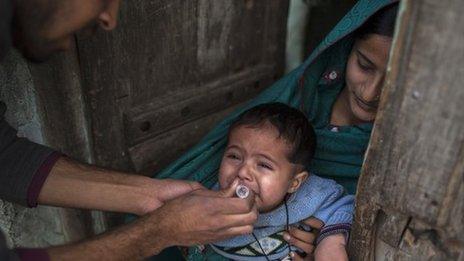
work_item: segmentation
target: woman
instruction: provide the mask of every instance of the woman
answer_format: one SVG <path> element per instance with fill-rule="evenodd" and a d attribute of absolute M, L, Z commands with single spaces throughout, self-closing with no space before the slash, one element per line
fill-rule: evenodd
<path fill-rule="evenodd" d="M 226 141 L 227 128 L 242 111 L 262 103 L 276 101 L 285 103 L 304 111 L 315 128 L 318 142 L 315 158 L 309 167 L 310 171 L 320 176 L 334 179 L 345 187 L 348 192 L 354 194 L 362 163 L 376 114 L 378 101 L 385 76 L 387 62 L 393 34 L 397 5 L 396 0 L 360 0 L 302 65 L 270 87 L 246 106 L 227 118 L 215 128 L 196 146 L 159 174 L 157 178 L 168 178 L 187 179 L 199 181 L 209 188 L 218 180 L 216 175 Z M 319 247 L 345 247 L 345 238 L 343 233 L 349 231 L 349 226 L 323 228 L 319 237 Z M 313 251 L 314 234 L 292 228 L 287 235 L 289 243 L 309 253 Z M 322 224 L 313 218 L 306 222 L 313 227 L 320 228 Z M 316 250 L 316 258 L 330 260 L 334 257 L 321 257 Z M 295 254 L 294 260 L 300 260 L 303 258 Z M 335 257 L 339 259 L 347 257 Z"/>
<path fill-rule="evenodd" d="M 364 153 L 366 149 L 373 123 L 375 119 L 382 86 L 385 78 L 386 68 L 394 30 L 398 4 L 393 4 L 382 9 L 369 18 L 361 27 L 352 33 L 354 42 L 347 58 L 342 52 L 329 59 L 327 68 L 320 82 L 309 99 L 310 103 L 318 105 L 307 111 L 314 116 L 310 119 L 316 128 L 318 142 L 318 148 L 310 169 L 322 176 L 334 179 L 345 187 L 349 193 L 354 194 L 362 163 Z M 287 241 L 309 253 L 313 250 L 314 234 L 291 228 L 290 233 L 286 235 Z M 345 247 L 345 237 L 338 233 L 338 235 L 322 241 L 319 236 L 320 243 L 317 249 L 321 247 L 328 247 L 333 249 L 337 247 Z M 326 237 L 335 232 L 339 232 L 343 227 L 335 228 L 325 228 L 320 232 Z M 315 257 L 319 260 L 340 260 L 340 257 L 321 257 L 316 249 Z M 321 223 L 314 219 L 310 219 L 306 222 L 313 227 L 321 227 Z M 308 89 L 308 77 L 305 77 L 304 91 Z M 301 260 L 301 256 L 296 256 L 293 260 Z M 327 253 L 335 253 L 338 251 L 323 251 Z"/>

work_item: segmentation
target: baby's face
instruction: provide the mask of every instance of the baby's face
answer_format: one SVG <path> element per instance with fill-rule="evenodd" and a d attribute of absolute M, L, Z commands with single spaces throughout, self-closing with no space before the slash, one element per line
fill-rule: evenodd
<path fill-rule="evenodd" d="M 245 185 L 255 193 L 256 204 L 260 212 L 266 212 L 272 210 L 280 204 L 291 187 L 293 176 L 295 172 L 295 166 L 288 161 L 288 154 L 290 151 L 290 147 L 283 139 L 279 138 L 279 134 L 277 130 L 268 123 L 263 126 L 258 128 L 246 126 L 239 126 L 232 130 L 229 136 L 229 141 L 222 160 L 219 173 L 219 184 L 222 189 L 229 187 L 235 179 L 239 179 L 239 184 Z"/>

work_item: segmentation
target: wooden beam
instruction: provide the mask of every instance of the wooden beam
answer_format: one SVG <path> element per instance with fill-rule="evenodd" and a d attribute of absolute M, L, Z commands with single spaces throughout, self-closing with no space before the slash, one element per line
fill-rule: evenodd
<path fill-rule="evenodd" d="M 464 6 L 460 0 L 435 1 L 431 0 L 417 1 L 407 0 L 402 2 L 400 10 L 400 19 L 391 56 L 389 69 L 374 129 L 358 187 L 357 206 L 350 248 L 350 253 L 353 260 L 372 260 L 376 258 L 389 256 L 396 260 L 412 259 L 416 260 L 464 258 L 464 209 L 463 174 L 464 111 L 461 106 L 464 96 L 464 15 Z"/>

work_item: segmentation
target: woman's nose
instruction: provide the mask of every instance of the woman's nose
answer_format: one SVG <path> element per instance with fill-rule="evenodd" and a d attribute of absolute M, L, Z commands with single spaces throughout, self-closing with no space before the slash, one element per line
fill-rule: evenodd
<path fill-rule="evenodd" d="M 379 101 L 382 88 L 384 81 L 384 75 L 379 75 L 374 78 L 364 90 L 363 94 L 362 95 L 362 99 L 367 102 L 377 102 Z"/>

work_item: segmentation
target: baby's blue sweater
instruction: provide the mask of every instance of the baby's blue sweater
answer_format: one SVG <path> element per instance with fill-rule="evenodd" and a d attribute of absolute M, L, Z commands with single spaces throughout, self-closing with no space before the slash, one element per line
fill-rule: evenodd
<path fill-rule="evenodd" d="M 297 191 L 291 195 L 287 201 L 289 224 L 295 224 L 310 217 L 315 217 L 324 222 L 324 227 L 339 224 L 351 224 L 352 222 L 354 207 L 354 196 L 346 194 L 343 187 L 332 180 L 322 178 L 315 175 L 310 175 Z M 258 239 L 263 238 L 285 229 L 287 219 L 287 215 L 284 203 L 276 209 L 270 212 L 260 214 L 257 221 L 254 226 L 254 234 Z M 256 241 L 253 235 L 249 234 L 214 243 L 214 245 L 222 247 L 234 247 L 246 245 Z"/>

